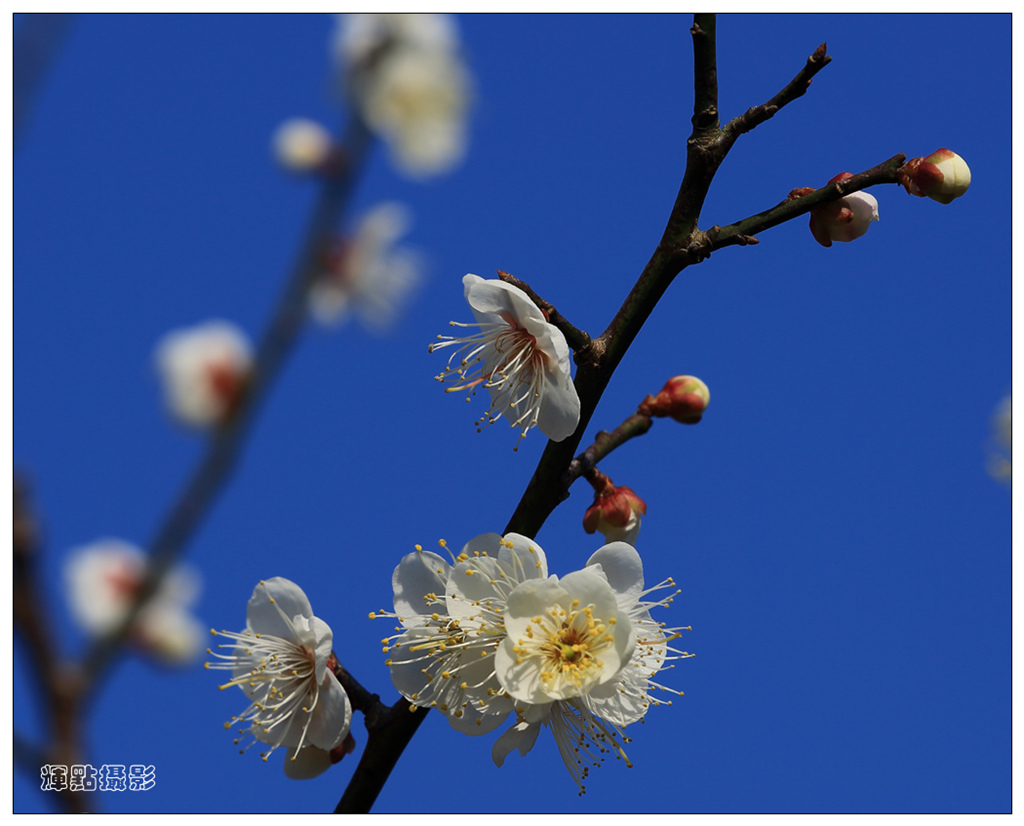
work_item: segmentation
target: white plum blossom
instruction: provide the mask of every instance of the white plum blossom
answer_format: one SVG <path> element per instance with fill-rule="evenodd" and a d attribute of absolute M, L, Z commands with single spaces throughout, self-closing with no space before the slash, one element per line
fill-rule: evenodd
<path fill-rule="evenodd" d="M 393 680 L 400 692 L 415 705 L 440 709 L 454 728 L 472 735 L 494 731 L 514 710 L 516 723 L 495 741 L 491 757 L 499 767 L 514 748 L 524 755 L 533 747 L 541 727 L 551 728 L 563 760 L 582 792 L 589 768 L 600 764 L 609 751 L 625 759 L 623 727 L 642 718 L 650 706 L 660 704 L 651 694 L 654 689 L 672 691 L 651 680 L 672 658 L 690 656 L 669 646 L 682 629 L 667 630 L 650 618 L 649 608 L 670 604 L 671 596 L 652 603 L 643 599 L 648 593 L 674 584 L 670 580 L 644 591 L 642 565 L 635 549 L 621 542 L 607 544 L 592 556 L 586 568 L 561 578 L 547 575 L 546 555 L 534 541 L 519 535 L 484 534 L 469 542 L 452 564 L 422 549 L 404 558 L 393 575 L 395 612 L 373 612 L 400 619 L 398 634 L 383 640 Z"/>
<path fill-rule="evenodd" d="M 385 202 L 369 210 L 360 222 L 353 236 L 345 240 L 329 258 L 327 267 L 311 288 L 309 302 L 310 312 L 317 321 L 325 325 L 338 325 L 356 310 L 372 329 L 383 332 L 391 326 L 421 278 L 421 264 L 419 256 L 409 249 L 396 247 L 395 242 L 408 231 L 411 221 L 409 210 L 401 203 Z"/>
<path fill-rule="evenodd" d="M 233 414 L 252 369 L 253 353 L 249 338 L 234 324 L 219 320 L 213 320 L 193 327 L 174 331 L 165 335 L 156 348 L 155 362 L 163 381 L 166 404 L 171 412 L 181 423 L 198 428 L 209 428 L 225 424 Z"/>
<path fill-rule="evenodd" d="M 64 567 L 64 579 L 69 607 L 75 621 L 92 637 L 102 637 L 120 626 L 134 602 L 146 575 L 146 555 L 138 547 L 118 539 L 104 539 L 70 551 Z M 131 630 L 131 641 L 142 650 L 170 664 L 185 664 L 195 659 L 202 650 L 203 628 L 189 610 L 199 595 L 201 578 L 197 570 L 189 566 L 180 565 L 168 571 L 163 577 L 157 591 L 140 610 Z"/>
<path fill-rule="evenodd" d="M 348 697 L 328 663 L 331 656 L 333 635 L 329 626 L 314 615 L 306 594 L 294 583 L 279 576 L 259 583 L 248 603 L 246 629 L 240 632 L 210 631 L 232 641 L 217 648 L 232 648 L 234 653 L 224 654 L 207 651 L 217 660 L 206 663 L 206 668 L 232 671 L 232 677 L 221 689 L 237 685 L 251 701 L 245 710 L 225 724 L 225 729 L 240 724 L 239 734 L 270 745 L 269 749 L 261 754 L 265 762 L 274 749 L 287 748 L 286 774 L 294 778 L 312 777 L 327 769 L 331 762 L 329 753 L 345 741 L 351 725 L 352 709 Z"/>
<path fill-rule="evenodd" d="M 467 391 L 467 402 L 479 387 L 487 388 L 491 398 L 491 408 L 476 422 L 479 431 L 504 415 L 519 433 L 516 448 L 529 429 L 536 426 L 553 441 L 562 441 L 574 432 L 579 422 L 580 402 L 570 374 L 569 348 L 563 333 L 546 319 L 544 314 L 522 290 L 501 280 L 487 280 L 468 273 L 463 280 L 465 297 L 476 318 L 476 323 L 449 322 L 452 327 L 478 328 L 479 332 L 464 336 L 438 336 L 438 342 L 429 345 L 430 353 L 448 347 L 456 347 L 437 381 L 455 381 L 445 392 Z"/>
<path fill-rule="evenodd" d="M 371 614 L 398 618 L 401 625 L 398 634 L 384 641 L 392 678 L 397 689 L 415 705 L 439 709 L 456 729 L 472 735 L 486 733 L 499 726 L 515 705 L 495 677 L 494 658 L 502 637 L 505 599 L 518 584 L 547 577 L 547 564 L 543 550 L 529 538 L 511 533 L 503 537 L 491 532 L 473 538 L 450 564 L 440 556 L 420 549 L 404 557 L 393 574 L 394 612 L 382 611 Z"/>
<path fill-rule="evenodd" d="M 459 54 L 459 38 L 454 20 L 449 15 L 429 14 L 354 14 L 340 16 L 335 48 L 350 92 L 368 126 L 388 143 L 397 168 L 415 179 L 445 173 L 461 161 L 466 149 L 466 114 L 471 93 L 472 80 Z"/>
<path fill-rule="evenodd" d="M 273 138 L 273 147 L 275 156 L 281 166 L 290 171 L 298 173 L 306 173 L 322 169 L 332 157 L 334 146 L 330 133 L 318 122 L 303 118 L 292 118 L 282 123 L 275 132 Z"/>

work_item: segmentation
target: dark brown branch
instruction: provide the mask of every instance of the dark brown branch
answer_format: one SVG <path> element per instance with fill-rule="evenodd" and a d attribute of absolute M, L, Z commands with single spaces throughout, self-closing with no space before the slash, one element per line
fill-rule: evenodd
<path fill-rule="evenodd" d="M 565 337 L 568 344 L 574 351 L 579 351 L 587 347 L 591 340 L 589 334 L 576 328 L 551 304 L 542 298 L 527 284 L 509 273 L 498 269 L 497 274 L 501 280 L 520 289 L 544 312 L 551 324 L 561 331 Z"/>
<path fill-rule="evenodd" d="M 54 633 L 47 621 L 46 603 L 39 583 L 37 523 L 29 508 L 27 492 L 23 481 L 16 476 L 14 482 L 13 557 L 13 615 L 14 629 L 22 639 L 49 729 L 50 745 L 42 748 L 31 747 L 22 741 L 20 767 L 31 771 L 38 783 L 41 766 L 49 763 L 69 766 L 83 763 L 78 671 L 64 663 L 56 644 Z M 92 796 L 68 791 L 59 797 L 67 811 L 86 812 L 92 800 Z"/>
<path fill-rule="evenodd" d="M 427 710 L 413 706 L 405 698 L 401 698 L 390 708 L 379 704 L 365 719 L 368 736 L 367 744 L 350 782 L 335 809 L 337 814 L 368 813 L 405 748 L 427 714 Z"/>
<path fill-rule="evenodd" d="M 712 14 L 694 14 L 694 23 L 690 30 L 693 39 L 694 57 L 694 113 L 691 121 L 695 133 L 706 134 L 717 132 L 719 125 L 717 65 L 716 48 L 716 17 Z"/>

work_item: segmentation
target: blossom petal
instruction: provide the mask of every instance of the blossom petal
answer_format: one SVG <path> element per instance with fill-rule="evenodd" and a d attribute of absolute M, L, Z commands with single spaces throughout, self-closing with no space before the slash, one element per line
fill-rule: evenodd
<path fill-rule="evenodd" d="M 547 323 L 542 312 L 521 289 L 498 279 L 484 279 L 468 273 L 463 279 L 466 300 L 474 312 L 489 315 L 497 315 L 508 321 L 513 321 L 525 329 L 524 321 L 531 319 Z"/>
<path fill-rule="evenodd" d="M 327 663 L 333 650 L 333 632 L 326 622 L 314 616 L 309 623 L 315 639 L 314 653 L 315 657 L 315 677 L 317 684 L 322 683 L 327 669 Z"/>
<path fill-rule="evenodd" d="M 312 745 L 329 751 L 342 742 L 350 730 L 352 715 L 352 708 L 348 697 L 334 673 L 328 670 L 325 681 L 320 684 L 316 705 L 313 709 L 307 736 L 307 742 Z"/>
<path fill-rule="evenodd" d="M 513 749 L 517 749 L 521 756 L 525 756 L 532 748 L 535 743 L 541 727 L 541 723 L 528 723 L 524 722 L 516 725 L 505 732 L 496 740 L 492 750 L 492 759 L 498 768 L 502 766 L 506 757 Z"/>
<path fill-rule="evenodd" d="M 293 641 L 300 645 L 312 641 L 302 628 L 296 628 L 293 620 L 297 617 L 312 619 L 313 613 L 309 600 L 299 586 L 288 580 L 278 576 L 261 582 L 255 589 L 247 605 L 247 619 L 250 628 L 264 635 L 274 636 Z"/>
<path fill-rule="evenodd" d="M 531 579 L 546 579 L 548 575 L 546 556 L 543 550 L 533 539 L 517 533 L 510 533 L 505 535 L 503 544 L 498 554 L 499 559 L 512 567 L 514 574 L 519 582 Z"/>
<path fill-rule="evenodd" d="M 307 746 L 300 749 L 288 748 L 284 766 L 284 772 L 287 777 L 298 780 L 314 778 L 322 774 L 332 766 L 330 751 L 311 746 Z"/>
<path fill-rule="evenodd" d="M 580 421 L 580 401 L 569 371 L 554 373 L 550 370 L 545 370 L 542 379 L 544 383 L 543 401 L 538 414 L 537 427 L 550 439 L 557 442 L 563 441 L 574 433 Z"/>
<path fill-rule="evenodd" d="M 429 616 L 434 610 L 424 600 L 425 595 L 432 593 L 443 597 L 451 568 L 448 562 L 436 554 L 423 551 L 418 551 L 406 555 L 395 569 L 392 579 L 395 612 L 404 624 L 419 624 L 422 617 Z"/>
<path fill-rule="evenodd" d="M 587 562 L 587 567 L 600 565 L 611 588 L 618 595 L 620 606 L 625 607 L 636 602 L 643 590 L 644 582 L 642 561 L 639 554 L 633 546 L 621 541 L 608 543 L 594 553 Z"/>

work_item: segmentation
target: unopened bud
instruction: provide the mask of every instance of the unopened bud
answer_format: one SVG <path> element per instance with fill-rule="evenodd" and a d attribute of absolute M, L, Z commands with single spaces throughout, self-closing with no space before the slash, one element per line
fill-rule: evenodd
<path fill-rule="evenodd" d="M 859 191 L 815 208 L 810 213 L 809 227 L 815 239 L 823 246 L 830 247 L 834 241 L 847 242 L 854 240 L 864 235 L 872 222 L 879 220 L 877 199 L 868 193 Z M 843 172 L 830 180 L 829 184 L 853 177 L 851 173 Z"/>
<path fill-rule="evenodd" d="M 287 170 L 299 173 L 307 173 L 325 168 L 334 151 L 333 141 L 327 130 L 317 122 L 308 119 L 294 118 L 282 123 L 275 132 L 273 140 L 274 153 L 279 163 Z"/>
<path fill-rule="evenodd" d="M 589 534 L 601 532 L 607 542 L 621 541 L 634 545 L 640 528 L 640 517 L 646 513 L 646 503 L 627 486 L 615 486 L 609 478 L 595 468 L 589 480 L 595 489 L 593 504 L 587 509 L 583 521 L 584 530 Z"/>
<path fill-rule="evenodd" d="M 700 421 L 710 399 L 709 388 L 698 378 L 686 375 L 670 378 L 656 396 L 648 395 L 637 409 L 640 414 L 656 417 L 670 417 L 678 422 L 686 424 L 695 424 Z"/>
<path fill-rule="evenodd" d="M 970 169 L 964 160 L 957 154 L 946 148 L 940 148 L 929 156 L 914 158 L 908 161 L 899 171 L 899 180 L 909 193 L 921 197 L 928 197 L 942 204 L 947 204 L 967 191 L 971 181 Z"/>

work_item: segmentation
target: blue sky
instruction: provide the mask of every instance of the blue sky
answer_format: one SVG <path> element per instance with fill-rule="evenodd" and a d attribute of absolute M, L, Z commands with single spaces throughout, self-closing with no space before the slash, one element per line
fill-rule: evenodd
<path fill-rule="evenodd" d="M 902 151 L 911 157 L 949 146 L 972 166 L 971 191 L 949 206 L 876 187 L 881 220 L 859 241 L 820 248 L 802 218 L 761 234 L 759 246 L 725 249 L 677 278 L 617 371 L 585 436 L 616 425 L 672 374 L 694 373 L 711 387 L 711 407 L 696 428 L 662 421 L 600 465 L 649 505 L 638 544 L 650 583 L 673 575 L 682 592 L 662 620 L 693 627 L 682 642 L 694 654 L 664 679 L 686 695 L 630 729 L 633 767 L 605 765 L 580 800 L 547 732 L 529 755 L 491 765 L 492 736 L 465 738 L 432 714 L 402 757 L 375 812 L 1005 812 L 1010 810 L 1011 613 L 1010 494 L 986 474 L 992 412 L 1011 388 L 1010 16 L 722 15 L 717 26 L 720 110 L 724 120 L 772 97 L 823 40 L 833 58 L 806 95 L 736 143 L 707 197 L 700 226 L 730 223 L 774 205 L 796 186 L 820 186 L 840 171 L 860 172 Z M 372 336 L 356 322 L 338 330 L 308 329 L 258 418 L 236 473 L 185 555 L 205 576 L 197 614 L 215 628 L 239 628 L 257 580 L 283 575 L 304 587 L 317 614 L 333 627 L 337 654 L 367 688 L 396 699 L 369 611 L 390 605 L 390 572 L 415 543 L 454 545 L 505 526 L 545 443 L 532 431 L 515 455 L 510 431 L 471 427 L 484 406 L 442 394 L 426 344 L 453 319 L 469 320 L 460 278 L 504 269 L 527 281 L 580 328 L 601 332 L 658 242 L 682 175 L 693 97 L 689 16 L 482 16 L 459 20 L 476 87 L 468 157 L 455 173 L 426 184 L 402 179 L 376 147 L 349 217 L 384 199 L 406 202 L 416 217 L 408 241 L 429 261 L 425 285 L 391 337 Z M 331 16 L 81 16 L 52 67 L 14 159 L 14 462 L 29 475 L 45 531 L 45 575 L 65 654 L 80 652 L 83 640 L 62 606 L 61 566 L 69 549 L 111 535 L 144 545 L 202 452 L 202 439 L 169 423 L 151 362 L 154 342 L 169 329 L 225 316 L 256 336 L 266 323 L 311 211 L 316 185 L 285 176 L 268 151 L 272 130 L 291 115 L 343 125 L 329 51 Z M 361 717 L 353 725 L 358 752 L 318 779 L 298 784 L 251 752 L 239 757 L 221 723 L 245 705 L 200 666 L 171 672 L 129 656 L 111 673 L 87 723 L 91 763 L 154 763 L 158 786 L 147 793 L 105 793 L 99 804 L 111 812 L 330 812 L 366 743 Z M 581 482 L 536 537 L 556 574 L 580 568 L 601 543 L 580 527 L 591 494 Z M 16 730 L 33 739 L 43 732 L 20 648 L 13 683 Z M 15 775 L 14 811 L 49 811 L 53 805 L 35 778 Z"/>

